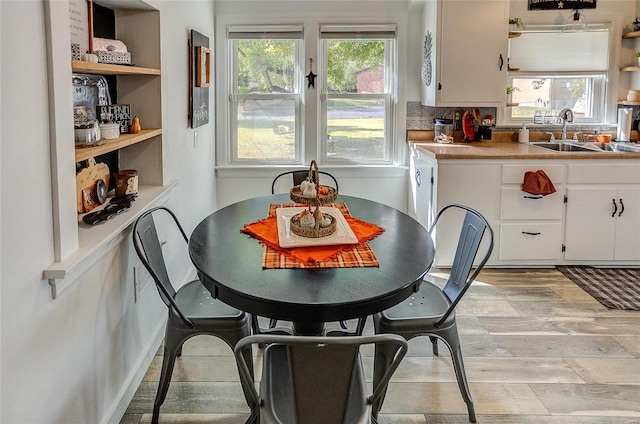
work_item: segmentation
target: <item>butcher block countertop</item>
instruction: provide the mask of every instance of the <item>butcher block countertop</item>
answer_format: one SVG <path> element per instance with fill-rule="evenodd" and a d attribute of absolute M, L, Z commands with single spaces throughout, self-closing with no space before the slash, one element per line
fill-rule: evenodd
<path fill-rule="evenodd" d="M 480 141 L 467 143 L 458 141 L 451 144 L 442 144 L 433 142 L 433 131 L 407 131 L 407 140 L 410 145 L 416 147 L 428 155 L 436 159 L 545 159 L 613 159 L 617 160 L 632 159 L 640 159 L 640 152 L 610 152 L 606 151 L 600 152 L 566 152 L 548 151 L 542 148 L 513 141 L 510 133 L 501 134 L 496 130 L 491 141 Z"/>

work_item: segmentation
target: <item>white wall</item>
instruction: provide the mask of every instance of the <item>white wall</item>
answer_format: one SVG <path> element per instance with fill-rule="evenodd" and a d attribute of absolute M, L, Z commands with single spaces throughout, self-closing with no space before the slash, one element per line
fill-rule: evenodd
<path fill-rule="evenodd" d="M 53 262 L 53 246 L 46 59 L 43 2 L 35 0 L 4 1 L 0 2 L 1 73 L 0 218 L 1 249 L 0 292 L 0 403 L 0 423 L 96 423 L 119 419 L 161 339 L 166 310 L 153 286 L 143 292 L 137 303 L 133 302 L 132 266 L 134 255 L 129 238 L 113 250 L 56 299 L 52 300 L 49 286 L 42 276 L 42 270 Z M 193 130 L 187 128 L 187 35 L 192 28 L 213 38 L 213 3 L 208 1 L 159 1 L 151 3 L 161 11 L 164 169 L 167 180 L 180 179 L 168 203 L 179 215 L 188 231 L 215 207 L 213 170 L 214 156 L 213 122 L 197 129 L 199 144 L 193 148 Z M 183 276 L 190 270 L 189 264 L 184 261 L 177 264 Z"/>
<path fill-rule="evenodd" d="M 320 163 L 320 169 L 332 173 L 339 181 L 340 193 L 358 196 L 381 202 L 406 212 L 408 206 L 405 134 L 406 109 L 405 88 L 411 77 L 407 75 L 407 40 L 411 34 L 412 28 L 408 23 L 411 0 L 376 0 L 270 1 L 225 0 L 216 2 L 215 12 L 218 24 L 216 51 L 216 67 L 218 71 L 227 64 L 224 55 L 225 38 L 224 23 L 291 23 L 304 24 L 306 28 L 312 29 L 320 23 L 327 22 L 353 23 L 382 22 L 398 23 L 398 86 L 399 90 L 395 132 L 397 139 L 394 161 L 398 166 L 330 166 Z M 257 167 L 217 167 L 217 200 L 220 207 L 246 198 L 270 193 L 271 180 L 279 173 L 290 168 Z M 306 90 L 305 122 L 317 121 L 317 92 Z M 218 123 L 224 123 L 227 102 L 223 90 L 217 92 L 218 112 Z M 317 158 L 314 152 L 305 151 L 307 156 L 299 168 L 307 167 L 311 160 Z M 305 56 L 314 57 L 316 46 L 309 42 L 305 47 Z M 218 142 L 223 143 L 225 131 L 218 131 Z M 305 137 L 313 139 L 317 136 L 309 129 Z M 217 75 L 217 85 L 224 84 L 224 79 Z M 316 129 L 311 124 L 308 128 Z M 225 163 L 219 160 L 218 165 Z"/>

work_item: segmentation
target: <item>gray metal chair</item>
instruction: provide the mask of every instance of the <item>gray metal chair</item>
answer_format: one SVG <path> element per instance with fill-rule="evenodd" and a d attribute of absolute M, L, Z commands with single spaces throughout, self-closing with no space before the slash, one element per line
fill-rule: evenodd
<path fill-rule="evenodd" d="M 276 185 L 281 177 L 291 174 L 293 183 L 292 186 L 300 185 L 308 176 L 310 170 L 290 170 L 282 173 L 273 178 L 272 184 L 271 193 L 275 195 Z M 327 172 L 323 171 L 319 171 L 319 174 L 327 176 L 331 179 L 333 183 L 333 187 L 339 192 L 338 182 L 334 176 Z M 322 181 L 324 186 L 324 181 Z"/>
<path fill-rule="evenodd" d="M 401 337 L 391 334 L 368 336 L 322 337 L 267 335 L 254 335 L 243 339 L 236 345 L 235 352 L 242 378 L 248 385 L 252 380 L 246 357 L 241 353 L 253 344 L 267 345 L 263 355 L 262 374 L 259 393 L 253 386 L 252 403 L 256 405 L 247 422 L 259 422 L 263 424 L 343 424 L 376 422 L 371 413 L 371 407 L 380 397 L 384 388 L 407 351 L 407 341 Z M 365 344 L 385 345 L 392 358 L 377 384 L 368 392 L 360 354 L 360 346 Z"/>
<path fill-rule="evenodd" d="M 168 308 L 168 317 L 165 335 L 163 363 L 156 397 L 154 403 L 152 423 L 158 422 L 160 408 L 165 399 L 170 383 L 176 357 L 180 356 L 183 343 L 193 336 L 205 334 L 220 338 L 232 348 L 244 337 L 251 333 L 251 321 L 248 314 L 212 298 L 210 293 L 199 280 L 188 282 L 176 291 L 170 281 L 156 227 L 154 216 L 161 214 L 170 217 L 181 234 L 186 243 L 188 239 L 175 214 L 166 207 L 157 207 L 144 212 L 136 221 L 133 228 L 133 241 L 136 252 L 142 263 L 152 276 L 161 297 Z M 253 406 L 250 395 L 249 383 L 243 383 L 243 390 L 249 406 Z M 252 356 L 251 346 L 242 349 L 241 353 L 249 362 Z M 253 369 L 250 362 L 248 371 L 250 379 L 253 375 Z M 163 223 L 168 221 L 165 216 Z"/>
<path fill-rule="evenodd" d="M 443 289 L 428 281 L 423 281 L 418 292 L 399 304 L 374 316 L 375 334 L 390 333 L 401 335 L 408 340 L 418 336 L 429 336 L 432 343 L 433 354 L 438 355 L 437 343 L 439 338 L 446 344 L 450 351 L 459 388 L 467 407 L 470 421 L 476 422 L 475 412 L 464 369 L 463 358 L 456 325 L 455 308 L 488 260 L 493 248 L 493 231 L 484 217 L 478 212 L 466 206 L 454 204 L 443 207 L 438 213 L 429 231 L 431 234 L 440 218 L 446 211 L 463 210 L 464 219 L 449 278 Z M 386 367 L 392 357 L 392 352 L 389 352 L 383 347 L 376 347 L 374 369 L 374 384 L 380 384 Z M 485 253 L 473 272 L 471 271 L 485 232 L 489 235 L 489 242 Z M 384 392 L 378 404 L 374 405 L 374 414 L 376 417 L 384 398 Z"/>

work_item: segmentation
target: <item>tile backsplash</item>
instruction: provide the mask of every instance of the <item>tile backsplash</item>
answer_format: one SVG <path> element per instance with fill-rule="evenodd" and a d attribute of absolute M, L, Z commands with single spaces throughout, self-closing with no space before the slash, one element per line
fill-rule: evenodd
<path fill-rule="evenodd" d="M 419 102 L 407 102 L 407 107 L 406 130 L 434 130 L 434 119 L 439 118 L 452 119 L 454 123 L 454 130 L 458 131 L 462 129 L 461 121 L 463 113 L 468 110 L 474 109 L 467 107 L 463 108 L 457 107 L 436 107 L 424 106 Z M 495 122 L 496 114 L 496 107 L 479 107 L 480 114 L 483 119 L 490 115 Z"/>

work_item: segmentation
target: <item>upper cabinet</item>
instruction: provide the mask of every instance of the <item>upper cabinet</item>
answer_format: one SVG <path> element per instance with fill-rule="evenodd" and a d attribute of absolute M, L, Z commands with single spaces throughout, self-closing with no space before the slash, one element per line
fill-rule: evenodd
<path fill-rule="evenodd" d="M 422 67 L 421 71 L 422 87 L 422 104 L 429 106 L 480 106 L 497 107 L 504 106 L 506 99 L 508 35 L 508 16 L 509 4 L 508 0 L 465 0 L 457 1 L 435 0 L 426 0 L 423 9 Z"/>

